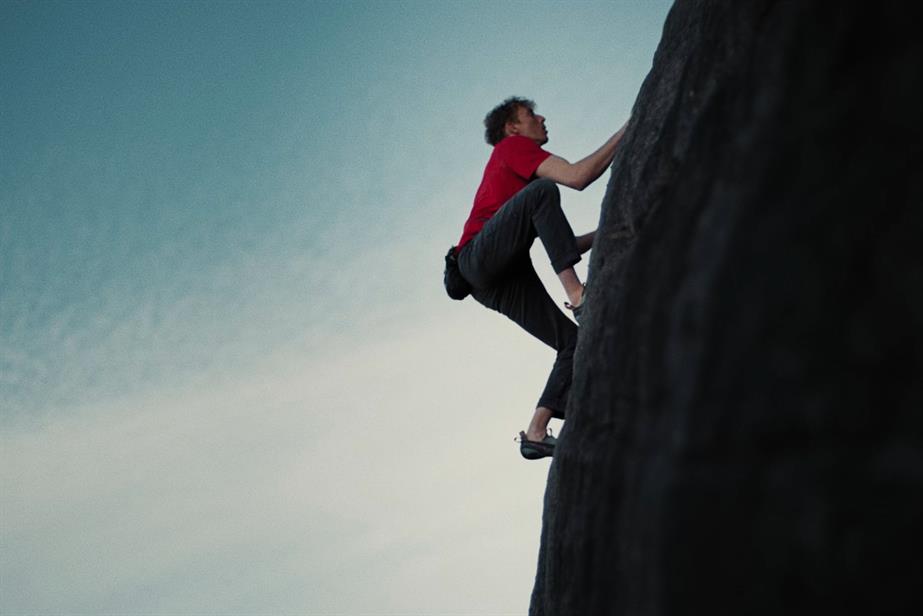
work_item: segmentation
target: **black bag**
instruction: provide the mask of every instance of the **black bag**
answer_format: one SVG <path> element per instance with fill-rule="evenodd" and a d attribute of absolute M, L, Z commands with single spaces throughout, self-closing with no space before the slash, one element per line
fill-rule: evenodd
<path fill-rule="evenodd" d="M 457 257 L 456 247 L 452 246 L 447 253 L 445 257 L 445 264 L 444 283 L 448 296 L 455 300 L 463 300 L 470 294 L 472 287 L 459 271 Z"/>

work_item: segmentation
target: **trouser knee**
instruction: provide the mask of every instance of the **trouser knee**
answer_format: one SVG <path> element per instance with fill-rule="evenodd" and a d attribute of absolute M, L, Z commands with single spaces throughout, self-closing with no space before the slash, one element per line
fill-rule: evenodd
<path fill-rule="evenodd" d="M 533 181 L 529 184 L 529 189 L 535 191 L 536 194 L 542 197 L 539 201 L 539 205 L 553 204 L 560 205 L 560 190 L 557 184 L 552 180 L 545 178 L 540 178 Z"/>

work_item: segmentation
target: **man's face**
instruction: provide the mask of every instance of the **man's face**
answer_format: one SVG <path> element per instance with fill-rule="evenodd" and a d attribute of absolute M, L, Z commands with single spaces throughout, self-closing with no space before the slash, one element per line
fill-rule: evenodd
<path fill-rule="evenodd" d="M 547 129 L 545 127 L 545 117 L 535 114 L 533 110 L 520 105 L 517 109 L 516 121 L 512 122 L 508 122 L 505 127 L 507 135 L 520 135 L 531 139 L 540 145 L 547 143 L 548 139 Z"/>

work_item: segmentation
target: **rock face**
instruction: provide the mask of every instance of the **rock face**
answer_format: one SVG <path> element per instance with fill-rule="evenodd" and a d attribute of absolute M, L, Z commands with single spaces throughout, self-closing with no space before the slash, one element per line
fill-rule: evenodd
<path fill-rule="evenodd" d="M 837 613 L 919 613 L 923 591 L 923 262 L 923 192 L 921 188 L 921 34 L 903 2 L 845 3 L 678 0 L 669 14 L 651 72 L 638 96 L 629 129 L 616 157 L 590 266 L 588 302 L 577 353 L 571 404 L 548 480 L 539 563 L 530 613 L 536 616 Z"/>

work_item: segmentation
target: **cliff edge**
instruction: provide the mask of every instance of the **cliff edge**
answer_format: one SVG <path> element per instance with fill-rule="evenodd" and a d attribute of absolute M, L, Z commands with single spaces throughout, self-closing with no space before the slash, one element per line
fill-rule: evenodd
<path fill-rule="evenodd" d="M 922 39 L 903 2 L 825 3 L 755 0 L 744 2 L 677 0 L 665 23 L 663 36 L 613 166 L 590 266 L 587 305 L 576 358 L 571 406 L 549 474 L 537 575 L 530 611 L 533 616 L 713 613 L 770 614 L 855 612 L 916 614 L 921 606 L 923 523 L 923 206 L 921 175 Z"/>

